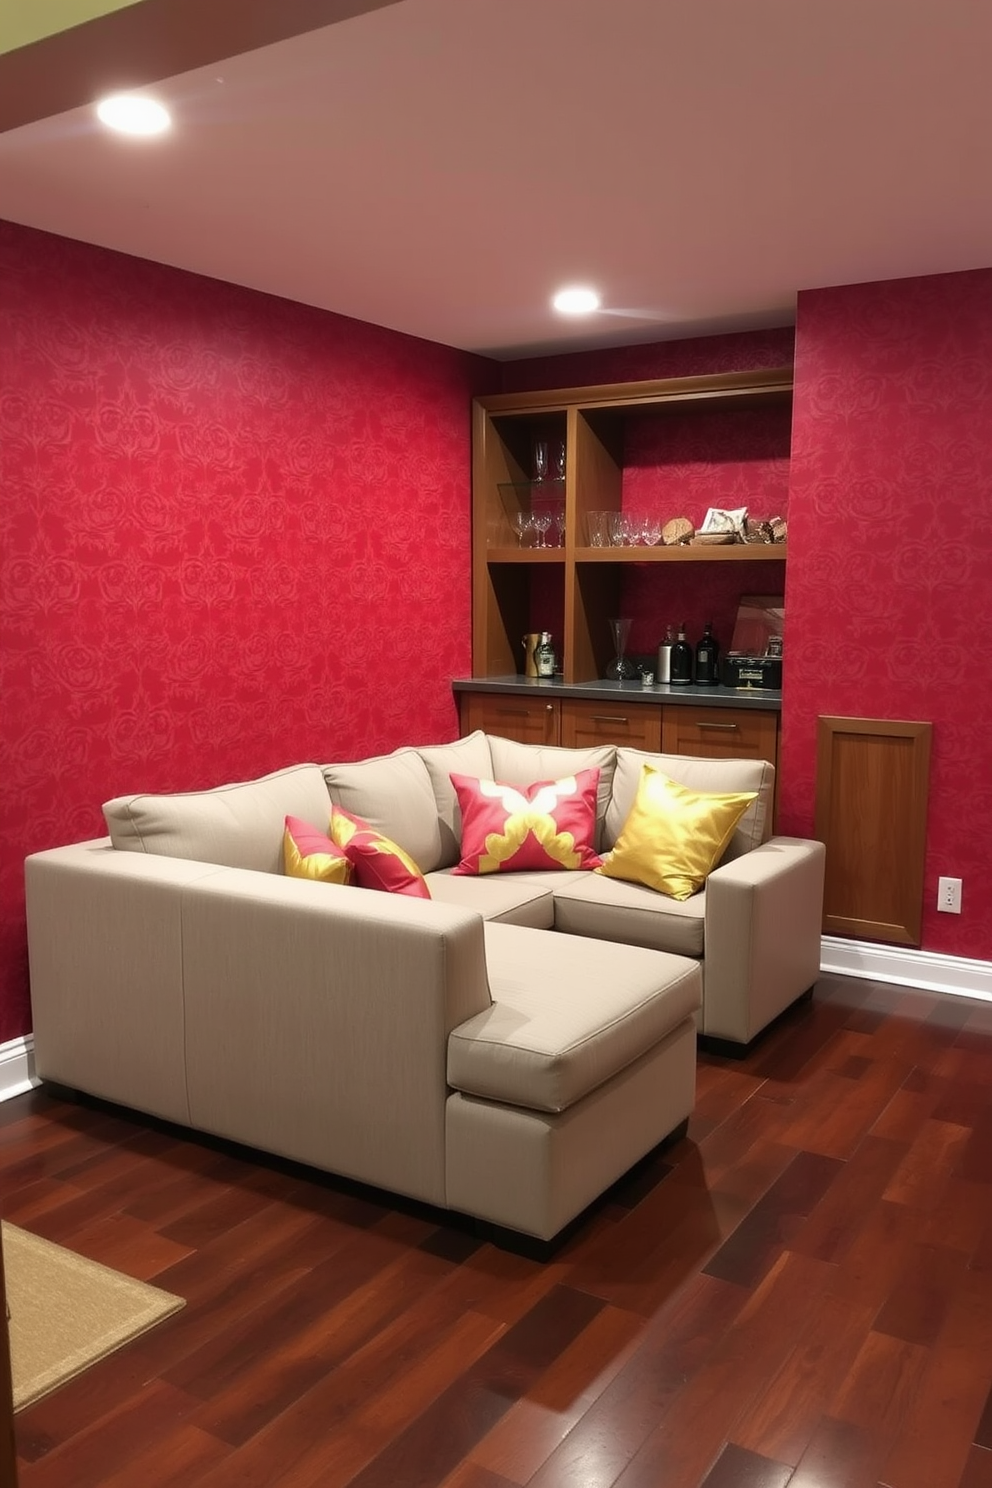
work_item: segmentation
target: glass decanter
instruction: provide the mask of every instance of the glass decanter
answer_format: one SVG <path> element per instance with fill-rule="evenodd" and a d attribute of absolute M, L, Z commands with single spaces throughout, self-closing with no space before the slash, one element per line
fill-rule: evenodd
<path fill-rule="evenodd" d="M 607 665 L 604 675 L 606 679 L 616 681 L 633 680 L 637 675 L 636 666 L 625 656 L 632 622 L 630 618 L 611 618 L 608 622 L 611 632 L 615 654 Z"/>

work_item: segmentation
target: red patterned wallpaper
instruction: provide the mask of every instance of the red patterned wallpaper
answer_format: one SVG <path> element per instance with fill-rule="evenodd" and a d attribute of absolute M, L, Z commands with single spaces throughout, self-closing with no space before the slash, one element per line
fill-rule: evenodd
<path fill-rule="evenodd" d="M 449 680 L 470 668 L 470 399 L 499 386 L 499 366 L 424 341 L 20 227 L 0 223 L 0 657 L 3 827 L 0 866 L 0 1043 L 29 1026 L 23 923 L 23 858 L 28 851 L 103 833 L 101 802 L 118 792 L 204 787 L 300 761 L 355 757 L 405 742 L 449 740 L 458 730 Z"/>
<path fill-rule="evenodd" d="M 992 743 L 983 709 L 992 681 L 992 269 L 802 293 L 799 300 L 790 513 L 780 821 L 781 830 L 807 835 L 813 828 L 817 715 L 933 721 L 933 735 L 924 899 L 923 949 L 992 961 L 992 896 L 987 892 L 992 836 Z M 941 873 L 964 878 L 963 911 L 959 917 L 935 912 L 936 882 Z"/>

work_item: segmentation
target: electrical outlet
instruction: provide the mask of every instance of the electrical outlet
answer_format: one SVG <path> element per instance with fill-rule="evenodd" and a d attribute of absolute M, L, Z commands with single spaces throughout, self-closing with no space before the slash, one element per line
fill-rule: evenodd
<path fill-rule="evenodd" d="M 938 882 L 937 911 L 961 914 L 962 905 L 962 880 L 959 878 L 940 876 Z"/>

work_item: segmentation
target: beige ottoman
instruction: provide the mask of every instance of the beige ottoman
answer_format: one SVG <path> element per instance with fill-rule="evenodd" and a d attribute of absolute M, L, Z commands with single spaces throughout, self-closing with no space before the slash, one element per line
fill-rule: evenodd
<path fill-rule="evenodd" d="M 446 1202 L 451 1207 L 544 1242 L 551 1239 L 646 1153 L 684 1126 L 694 1101 L 696 1021 L 702 990 L 700 966 L 691 959 L 663 952 L 507 925 L 486 925 L 486 952 L 493 1006 L 456 1027 L 449 1036 L 447 1074 L 453 1092 L 446 1107 Z"/>

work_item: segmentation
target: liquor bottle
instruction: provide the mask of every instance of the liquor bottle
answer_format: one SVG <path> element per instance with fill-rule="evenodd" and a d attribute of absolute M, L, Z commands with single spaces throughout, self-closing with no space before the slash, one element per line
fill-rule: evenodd
<path fill-rule="evenodd" d="M 679 628 L 677 637 L 671 649 L 670 658 L 670 675 L 669 680 L 671 685 L 690 685 L 693 679 L 693 649 L 686 638 L 686 627 L 684 621 Z"/>
<path fill-rule="evenodd" d="M 704 629 L 704 634 L 697 643 L 695 650 L 695 680 L 697 684 L 715 684 L 718 680 L 718 661 L 719 645 L 712 633 L 712 622 L 707 622 Z"/>
<path fill-rule="evenodd" d="M 660 683 L 668 683 L 670 679 L 670 665 L 671 651 L 675 638 L 672 624 L 667 624 L 664 639 L 660 644 L 658 649 L 657 672 L 656 680 Z"/>
<path fill-rule="evenodd" d="M 544 631 L 540 633 L 540 639 L 535 649 L 535 659 L 538 678 L 553 678 L 556 668 L 556 658 L 550 632 Z"/>

